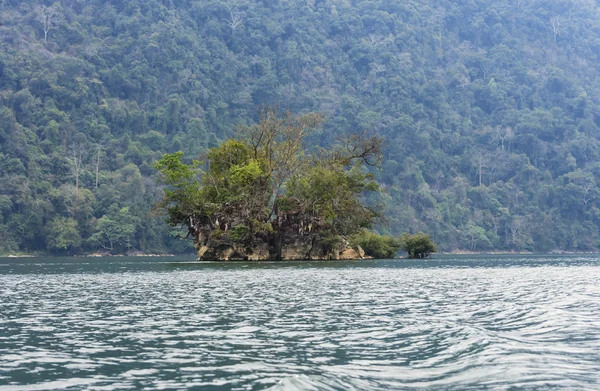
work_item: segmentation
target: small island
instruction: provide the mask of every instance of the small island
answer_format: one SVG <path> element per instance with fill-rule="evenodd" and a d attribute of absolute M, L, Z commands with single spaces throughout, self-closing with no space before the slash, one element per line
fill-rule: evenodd
<path fill-rule="evenodd" d="M 194 160 L 185 164 L 183 152 L 164 155 L 155 165 L 165 186 L 164 197 L 156 208 L 166 215 L 167 222 L 173 226 L 184 227 L 193 239 L 199 260 L 306 260 L 361 259 L 368 256 L 358 242 L 367 235 L 375 235 L 368 231 L 381 216 L 378 206 L 367 202 L 365 195 L 379 191 L 379 186 L 365 167 L 378 165 L 381 158 L 381 138 L 367 137 L 354 133 L 343 138 L 330 149 L 306 149 L 303 142 L 315 133 L 324 119 L 318 114 L 312 113 L 300 116 L 279 115 L 276 108 L 268 107 L 260 110 L 260 121 L 255 125 L 241 127 L 238 138 L 229 140 L 208 152 L 205 163 Z M 387 254 L 394 254 L 400 247 L 400 242 L 389 243 Z M 381 237 L 384 242 L 390 238 Z"/>

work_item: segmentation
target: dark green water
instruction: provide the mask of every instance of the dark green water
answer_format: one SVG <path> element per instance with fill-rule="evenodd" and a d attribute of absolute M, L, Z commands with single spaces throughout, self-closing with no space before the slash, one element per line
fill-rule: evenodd
<path fill-rule="evenodd" d="M 157 389 L 236 390 L 370 390 L 393 389 L 476 390 L 600 389 L 600 258 L 595 256 L 521 257 L 444 258 L 427 261 L 387 261 L 284 263 L 188 263 L 172 258 L 54 258 L 0 259 L 0 391 L 72 389 L 107 390 Z"/>

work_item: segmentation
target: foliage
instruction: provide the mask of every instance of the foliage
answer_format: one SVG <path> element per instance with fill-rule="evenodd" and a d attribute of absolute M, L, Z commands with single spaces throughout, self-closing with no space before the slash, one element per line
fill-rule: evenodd
<path fill-rule="evenodd" d="M 338 234 L 345 235 L 352 234 L 361 228 L 370 228 L 373 223 L 379 216 L 379 212 L 374 208 L 367 206 L 360 196 L 365 192 L 376 191 L 378 187 L 369 174 L 364 174 L 357 168 L 346 170 L 341 164 L 322 164 L 316 163 L 300 175 L 291 178 L 286 188 L 286 196 L 299 201 L 299 207 L 303 213 L 314 218 L 321 218 L 333 227 Z"/>
<path fill-rule="evenodd" d="M 232 229 L 230 234 L 231 238 L 234 242 L 243 242 L 248 236 L 250 232 L 250 229 L 246 226 L 241 224 L 236 226 Z"/>
<path fill-rule="evenodd" d="M 408 253 L 408 258 L 427 258 L 433 253 L 437 252 L 437 247 L 428 235 L 420 232 L 415 234 L 410 235 L 405 232 L 400 238 L 401 248 Z"/>
<path fill-rule="evenodd" d="M 377 259 L 385 259 L 394 258 L 399 250 L 402 248 L 402 244 L 399 239 L 388 235 L 380 235 L 376 233 L 365 230 L 362 230 L 353 236 L 350 241 L 351 246 L 360 246 L 364 250 L 366 255 L 371 256 Z"/>
<path fill-rule="evenodd" d="M 372 138 L 367 141 L 355 136 L 347 137 L 344 151 L 335 148 L 329 153 L 311 153 L 304 148 L 303 140 L 316 130 L 321 121 L 319 115 L 309 114 L 297 117 L 286 114 L 278 116 L 275 108 L 264 108 L 258 124 L 240 129 L 241 140 L 231 139 L 208 151 L 206 169 L 202 171 L 200 183 L 194 180 L 194 168 L 197 162 L 187 165 L 182 162 L 183 153 L 166 154 L 155 164 L 166 187 L 164 199 L 157 207 L 167 213 L 169 224 L 185 226 L 195 240 L 209 231 L 214 238 L 216 232 L 228 235 L 233 241 L 242 242 L 257 234 L 267 237 L 271 234 L 283 235 L 291 229 L 317 237 L 321 244 L 332 248 L 341 241 L 341 236 L 352 234 L 362 227 L 370 227 L 379 216 L 375 208 L 366 206 L 363 194 L 379 190 L 372 174 L 361 172 L 361 166 L 379 154 L 380 139 Z"/>
<path fill-rule="evenodd" d="M 135 227 L 130 243 L 133 249 L 145 251 L 191 251 L 172 240 L 173 232 L 151 208 L 163 194 L 152 167 L 163 155 L 183 151 L 188 158 L 197 158 L 236 135 L 236 130 L 262 121 L 255 107 L 277 103 L 293 113 L 321 112 L 328 119 L 321 128 L 302 139 L 308 150 L 329 149 L 343 132 L 368 130 L 386 139 L 381 170 L 368 170 L 388 193 L 368 201 L 384 203 L 389 233 L 428 231 L 443 250 L 591 251 L 600 249 L 600 114 L 599 51 L 600 8 L 597 2 L 478 0 L 280 1 L 167 0 L 77 1 L 3 0 L 0 16 L 0 194 L 11 203 L 0 202 L 0 252 L 95 251 L 103 246 L 91 238 L 108 209 L 128 207 Z M 257 163 L 242 170 L 235 179 L 246 193 L 260 190 L 242 185 L 253 177 L 275 178 L 288 173 L 306 160 L 285 162 L 279 158 L 296 145 L 275 143 L 280 152 L 259 163 L 265 156 L 251 156 Z M 65 218 L 81 237 L 80 250 L 53 247 L 53 223 Z M 264 198 L 274 195 L 254 226 L 262 225 L 283 189 L 262 187 Z M 179 193 L 188 208 L 198 208 L 196 195 L 184 192 L 185 182 L 168 188 Z M 174 221 L 185 215 L 185 210 L 172 210 Z M 125 251 L 127 246 L 117 245 L 113 251 Z"/>
<path fill-rule="evenodd" d="M 61 218 L 56 218 L 48 224 L 48 229 L 49 231 L 46 236 L 47 240 L 46 246 L 51 251 L 69 250 L 73 251 L 79 249 L 81 244 L 81 238 L 77 227 L 77 223 L 75 220 L 67 218 Z"/>
<path fill-rule="evenodd" d="M 182 161 L 184 155 L 183 152 L 177 152 L 173 154 L 166 154 L 153 166 L 160 172 L 162 182 L 167 186 L 164 190 L 164 197 L 158 205 L 160 209 L 164 210 L 167 215 L 167 221 L 173 225 L 176 225 L 186 221 L 191 214 L 200 207 L 201 197 L 198 184 L 194 177 L 197 175 L 195 168 L 199 162 L 195 161 L 190 165 L 184 164 Z"/>
<path fill-rule="evenodd" d="M 120 249 L 131 250 L 136 227 L 133 223 L 133 218 L 128 207 L 117 210 L 113 206 L 108 214 L 99 219 L 89 240 L 98 242 L 103 249 L 112 251 Z"/>

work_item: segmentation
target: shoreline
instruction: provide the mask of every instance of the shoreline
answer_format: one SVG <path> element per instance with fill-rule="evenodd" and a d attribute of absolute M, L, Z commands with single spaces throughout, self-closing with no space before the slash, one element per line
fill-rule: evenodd
<path fill-rule="evenodd" d="M 10 258 L 14 259 L 21 258 L 61 257 L 86 258 L 101 258 L 124 257 L 185 257 L 189 255 L 191 262 L 238 262 L 233 260 L 220 260 L 202 261 L 197 259 L 196 253 L 184 254 L 174 254 L 168 253 L 164 254 L 140 253 L 122 254 L 93 253 L 87 254 L 68 255 L 34 254 L 0 254 L 0 258 Z M 516 251 L 488 251 L 482 252 L 463 250 L 455 250 L 450 252 L 439 252 L 435 255 L 450 256 L 457 255 L 455 256 L 500 255 L 514 256 L 521 255 L 535 256 L 552 255 L 589 255 L 600 254 L 600 250 L 596 252 L 592 251 L 584 252 L 555 250 L 544 253 L 539 253 L 524 251 L 520 252 Z M 277 262 L 294 262 L 317 261 L 327 262 L 332 261 L 336 261 L 334 258 L 330 260 L 283 260 Z M 387 259 L 391 260 L 397 260 L 410 259 L 405 256 L 400 256 Z M 259 262 L 261 261 L 240 260 L 239 262 Z M 363 258 L 361 259 L 352 259 L 355 261 L 368 259 L 370 258 Z M 434 255 L 427 259 L 436 259 Z M 276 262 L 274 261 L 266 261 L 269 262 Z"/>
<path fill-rule="evenodd" d="M 82 255 L 74 255 L 74 257 L 88 258 L 92 258 L 115 257 L 173 257 L 177 255 L 171 253 L 163 254 L 148 254 L 139 252 L 141 253 L 123 254 L 116 254 L 98 253 L 94 253 Z"/>
<path fill-rule="evenodd" d="M 600 250 L 598 251 L 575 251 L 557 250 L 553 250 L 549 252 L 542 252 L 520 251 L 482 251 L 482 252 L 463 250 L 455 250 L 448 252 L 442 252 L 436 253 L 442 255 L 579 255 L 583 255 L 600 254 Z"/>
<path fill-rule="evenodd" d="M 144 253 L 122 254 L 117 254 L 95 253 L 87 254 L 65 255 L 55 255 L 49 254 L 37 253 L 35 254 L 0 254 L 0 258 L 29 258 L 52 257 L 62 257 L 85 258 L 99 258 L 122 257 L 167 257 L 186 256 L 189 254 L 183 254 L 179 255 L 167 253 L 168 254 L 148 254 Z M 189 256 L 194 256 L 193 252 L 191 255 Z"/>

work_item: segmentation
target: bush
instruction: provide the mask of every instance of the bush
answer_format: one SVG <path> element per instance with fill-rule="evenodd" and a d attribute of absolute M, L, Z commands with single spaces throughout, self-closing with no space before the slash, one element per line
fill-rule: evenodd
<path fill-rule="evenodd" d="M 391 236 L 381 235 L 366 230 L 365 229 L 351 238 L 350 242 L 353 247 L 358 245 L 364 250 L 366 255 L 380 259 L 384 259 L 393 258 L 402 247 L 400 240 Z"/>
<path fill-rule="evenodd" d="M 248 236 L 250 232 L 250 230 L 247 226 L 240 224 L 231 229 L 230 235 L 231 239 L 235 242 L 243 242 Z"/>
<path fill-rule="evenodd" d="M 433 253 L 437 252 L 437 247 L 428 235 L 420 232 L 412 235 L 405 233 L 401 238 L 401 246 L 408 254 L 408 258 L 420 258 L 420 259 L 429 257 Z"/>

